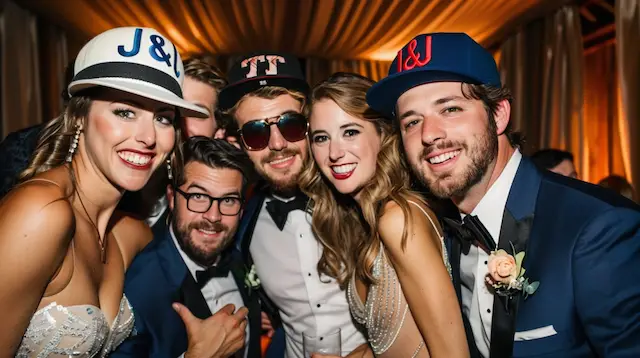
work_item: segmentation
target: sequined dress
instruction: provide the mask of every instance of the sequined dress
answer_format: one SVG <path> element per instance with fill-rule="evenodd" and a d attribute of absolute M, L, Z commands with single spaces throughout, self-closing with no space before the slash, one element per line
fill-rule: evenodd
<path fill-rule="evenodd" d="M 134 317 L 132 309 L 127 299 L 123 294 L 117 315 L 110 327 L 102 311 L 97 307 L 90 305 L 61 306 L 54 302 L 38 310 L 33 316 L 15 357 L 59 358 L 78 357 L 105 357 L 129 336 L 134 326 Z"/>
<path fill-rule="evenodd" d="M 386 255 L 384 248 L 381 243 L 381 249 L 374 262 L 373 273 L 378 283 L 370 286 L 366 300 L 364 304 L 357 293 L 355 275 L 351 280 L 347 288 L 347 295 L 352 315 L 356 321 L 364 326 L 367 332 L 370 346 L 377 357 L 387 358 L 406 358 L 429 357 L 420 332 L 411 314 L 395 270 Z M 451 269 L 442 237 L 439 238 L 442 244 L 443 260 L 451 277 Z M 413 205 L 417 206 L 427 217 L 438 233 L 437 227 L 431 218 L 421 206 L 414 202 L 408 201 Z"/>

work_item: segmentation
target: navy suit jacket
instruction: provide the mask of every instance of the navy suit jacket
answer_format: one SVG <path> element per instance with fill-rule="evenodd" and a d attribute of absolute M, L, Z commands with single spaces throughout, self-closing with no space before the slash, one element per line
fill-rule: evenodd
<path fill-rule="evenodd" d="M 167 230 L 164 238 L 154 240 L 135 258 L 126 275 L 124 291 L 133 308 L 135 316 L 135 329 L 131 336 L 120 345 L 109 357 L 159 357 L 176 358 L 187 350 L 188 341 L 184 324 L 172 307 L 173 302 L 183 303 L 197 317 L 204 319 L 212 315 L 208 306 Z M 261 314 L 257 295 L 244 286 L 245 268 L 238 253 L 233 249 L 230 254 L 235 256 L 231 269 L 249 313 L 250 335 L 248 357 L 260 357 Z"/>
<path fill-rule="evenodd" d="M 540 285 L 535 293 L 526 299 L 518 296 L 505 306 L 505 300 L 497 295 L 494 301 L 491 342 L 491 358 L 512 357 L 640 357 L 640 208 L 634 203 L 605 189 L 583 182 L 548 172 L 540 172 L 529 159 L 523 158 L 519 166 L 506 203 L 498 247 L 512 251 L 509 247 L 513 244 L 517 252 L 526 251 L 523 266 L 530 281 L 539 281 Z M 452 264 L 456 289 L 460 293 L 460 241 L 451 240 Z M 542 334 L 534 339 L 514 341 L 514 333 L 534 330 L 551 326 L 557 334 Z"/>

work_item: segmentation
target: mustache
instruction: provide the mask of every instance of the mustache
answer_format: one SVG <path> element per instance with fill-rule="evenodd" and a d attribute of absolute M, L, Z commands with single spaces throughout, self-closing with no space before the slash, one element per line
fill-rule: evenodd
<path fill-rule="evenodd" d="M 301 154 L 300 150 L 296 148 L 286 148 L 280 151 L 270 151 L 268 155 L 266 156 L 261 160 L 262 164 L 265 164 L 279 158 L 291 156 L 294 156 L 298 154 Z"/>
<path fill-rule="evenodd" d="M 444 150 L 454 148 L 460 148 L 467 149 L 467 144 L 462 142 L 456 141 L 446 140 L 448 141 L 441 141 L 437 143 L 423 148 L 419 157 L 425 159 L 428 155 L 437 150 Z"/>
<path fill-rule="evenodd" d="M 202 221 L 197 221 L 199 222 L 194 222 L 190 224 L 189 223 L 188 230 L 190 231 L 195 229 L 196 230 L 201 230 L 221 232 L 222 231 L 228 231 L 228 227 L 220 222 L 219 221 L 211 223 L 212 222 Z"/>

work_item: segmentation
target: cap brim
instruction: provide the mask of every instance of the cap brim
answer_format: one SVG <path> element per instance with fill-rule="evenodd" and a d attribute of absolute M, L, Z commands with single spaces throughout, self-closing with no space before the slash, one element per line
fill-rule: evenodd
<path fill-rule="evenodd" d="M 257 77 L 250 80 L 233 84 L 223 88 L 218 97 L 218 110 L 225 111 L 231 108 L 245 95 L 255 91 L 263 87 L 271 87 L 275 86 L 297 91 L 307 95 L 310 89 L 308 83 L 303 79 L 292 77 L 280 77 L 267 76 L 263 77 Z M 262 80 L 266 84 L 260 84 Z"/>
<path fill-rule="evenodd" d="M 428 83 L 439 82 L 461 82 L 473 84 L 478 84 L 479 82 L 471 78 L 458 74 L 442 71 L 419 71 L 398 73 L 387 77 L 374 84 L 367 92 L 366 96 L 367 102 L 371 108 L 393 119 L 397 101 L 401 95 L 412 88 Z"/>
<path fill-rule="evenodd" d="M 112 88 L 171 105 L 176 106 L 179 112 L 182 117 L 190 117 L 207 118 L 212 115 L 206 110 L 183 99 L 171 92 L 160 87 L 139 80 L 118 78 L 101 78 L 97 79 L 80 80 L 71 82 L 69 86 L 69 92 L 71 96 L 80 91 L 93 87 L 100 86 Z"/>

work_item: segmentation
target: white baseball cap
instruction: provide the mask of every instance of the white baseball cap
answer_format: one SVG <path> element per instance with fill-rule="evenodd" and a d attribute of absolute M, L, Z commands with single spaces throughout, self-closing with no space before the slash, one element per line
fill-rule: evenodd
<path fill-rule="evenodd" d="M 187 117 L 208 117 L 209 113 L 204 109 L 184 100 L 182 92 L 184 73 L 183 64 L 174 44 L 156 30 L 151 28 L 135 27 L 120 27 L 103 32 L 92 39 L 80 50 L 74 65 L 74 76 L 68 87 L 68 93 L 72 96 L 80 91 L 91 87 L 102 86 L 116 89 L 178 107 L 181 115 Z"/>

